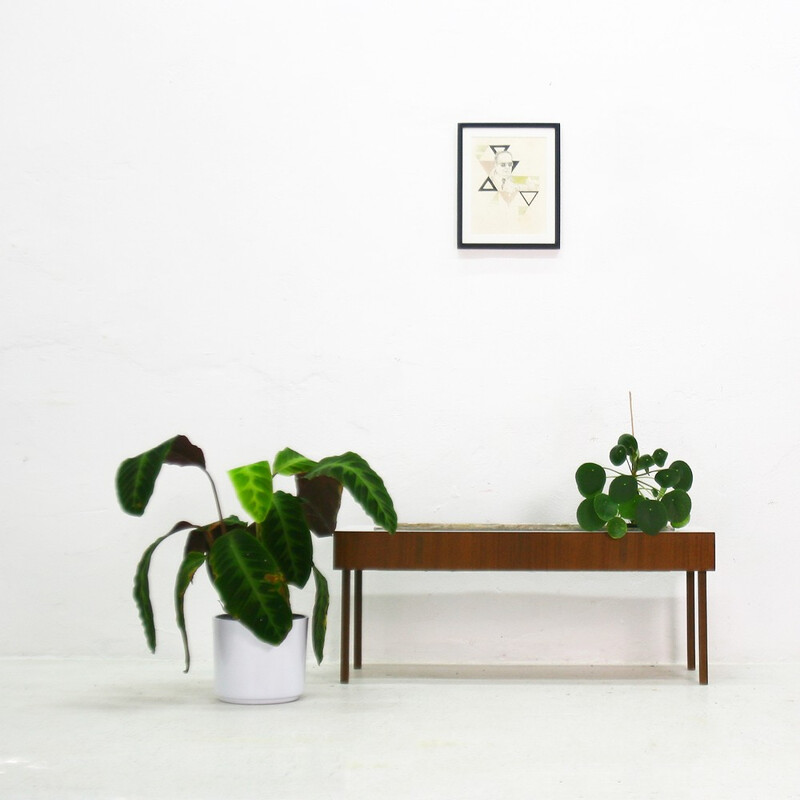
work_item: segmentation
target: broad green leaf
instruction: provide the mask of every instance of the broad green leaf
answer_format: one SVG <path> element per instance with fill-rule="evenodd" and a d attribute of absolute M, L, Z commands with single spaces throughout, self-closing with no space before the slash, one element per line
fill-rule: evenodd
<path fill-rule="evenodd" d="M 587 498 L 582 501 L 578 507 L 577 512 L 577 520 L 579 525 L 583 530 L 590 531 L 597 531 L 602 530 L 605 523 L 597 514 L 594 509 L 593 498 Z"/>
<path fill-rule="evenodd" d="M 612 538 L 619 539 L 625 536 L 627 532 L 627 524 L 623 518 L 617 516 L 609 520 L 606 527 L 608 535 Z"/>
<path fill-rule="evenodd" d="M 663 496 L 662 502 L 665 506 L 669 520 L 675 527 L 679 527 L 676 523 L 683 521 L 688 521 L 691 512 L 692 502 L 688 493 L 681 489 L 674 489 Z"/>
<path fill-rule="evenodd" d="M 673 528 L 679 529 L 685 527 L 690 522 L 690 517 L 686 517 L 686 518 L 681 520 L 672 522 Z"/>
<path fill-rule="evenodd" d="M 248 528 L 247 524 L 234 515 L 226 518 L 222 522 L 218 520 L 205 526 L 199 526 L 188 535 L 184 549 L 184 555 L 194 551 L 199 552 L 208 553 L 210 547 L 217 538 L 227 532 L 236 528 Z"/>
<path fill-rule="evenodd" d="M 612 500 L 620 504 L 625 503 L 635 498 L 638 493 L 638 484 L 636 479 L 632 476 L 624 476 L 616 476 L 610 483 L 608 493 Z"/>
<path fill-rule="evenodd" d="M 149 569 L 152 556 L 156 548 L 166 539 L 178 531 L 190 529 L 196 527 L 191 523 L 183 521 L 176 524 L 170 531 L 153 542 L 144 552 L 139 562 L 135 573 L 133 594 L 144 629 L 147 643 L 151 652 L 155 652 L 156 646 L 156 634 L 153 611 L 149 591 Z"/>
<path fill-rule="evenodd" d="M 359 504 L 376 523 L 390 533 L 395 533 L 397 526 L 397 517 L 392 500 L 382 480 L 362 457 L 351 451 L 340 455 L 322 459 L 315 468 L 305 476 L 310 480 L 324 475 L 334 478 L 344 485 Z"/>
<path fill-rule="evenodd" d="M 671 463 L 670 468 L 672 470 L 677 470 L 680 474 L 680 478 L 675 487 L 688 492 L 691 488 L 693 483 L 693 474 L 691 469 L 685 461 L 678 460 Z"/>
<path fill-rule="evenodd" d="M 606 479 L 606 473 L 603 467 L 595 463 L 590 462 L 580 465 L 576 472 L 575 478 L 578 489 L 581 495 L 586 498 L 591 498 L 602 491 L 605 485 Z"/>
<path fill-rule="evenodd" d="M 116 474 L 116 489 L 119 502 L 125 512 L 141 517 L 152 495 L 157 478 L 164 463 L 182 466 L 190 465 L 197 466 L 205 470 L 205 461 L 202 451 L 191 443 L 186 436 L 179 435 L 150 450 L 122 462 Z"/>
<path fill-rule="evenodd" d="M 320 476 L 311 480 L 298 473 L 295 477 L 297 496 L 303 503 L 303 510 L 307 524 L 313 533 L 320 535 L 330 535 L 334 533 L 337 525 L 338 513 L 340 509 L 343 486 L 338 480 L 328 476 Z"/>
<path fill-rule="evenodd" d="M 619 515 L 626 520 L 630 520 L 634 519 L 635 507 L 639 497 L 638 493 L 635 497 L 625 502 L 619 504 Z"/>
<path fill-rule="evenodd" d="M 312 640 L 314 653 L 318 664 L 322 663 L 327 627 L 327 616 L 330 598 L 327 580 L 321 572 L 314 566 L 313 571 L 316 589 L 315 599 L 312 616 Z"/>
<path fill-rule="evenodd" d="M 196 572 L 206 559 L 205 553 L 193 551 L 186 554 L 178 570 L 175 589 L 176 619 L 183 641 L 185 656 L 185 668 L 184 672 L 188 672 L 190 667 L 190 654 L 185 624 L 184 605 L 184 596 Z"/>
<path fill-rule="evenodd" d="M 638 443 L 634 436 L 630 434 L 622 434 L 618 439 L 618 444 L 625 448 L 629 456 L 636 458 L 638 455 Z"/>
<path fill-rule="evenodd" d="M 625 447 L 621 445 L 616 445 L 611 450 L 609 454 L 609 459 L 614 466 L 620 466 L 625 462 L 627 455 L 627 451 Z"/>
<path fill-rule="evenodd" d="M 295 475 L 299 473 L 306 473 L 313 469 L 317 463 L 289 448 L 285 448 L 275 456 L 273 468 L 274 474 L 278 474 L 286 476 Z"/>
<path fill-rule="evenodd" d="M 263 524 L 263 541 L 269 551 L 275 558 L 288 583 L 303 589 L 309 579 L 312 567 L 313 549 L 311 534 L 304 517 L 302 502 L 292 495 L 278 490 L 274 495 L 272 503 Z"/>
<path fill-rule="evenodd" d="M 661 448 L 657 448 L 653 453 L 653 458 L 655 462 L 658 467 L 663 467 L 666 462 L 668 456 L 668 452 Z"/>
<path fill-rule="evenodd" d="M 255 522 L 260 523 L 265 519 L 272 503 L 273 493 L 271 468 L 267 461 L 262 461 L 229 470 L 229 476 L 242 506 L 252 517 Z"/>
<path fill-rule="evenodd" d="M 661 469 L 654 474 L 655 481 L 663 488 L 670 488 L 677 485 L 681 478 L 681 474 L 679 471 L 671 469 Z"/>
<path fill-rule="evenodd" d="M 653 535 L 664 529 L 668 523 L 668 518 L 666 509 L 660 501 L 641 498 L 637 504 L 636 508 L 635 519 L 636 523 L 641 530 L 648 534 Z"/>
<path fill-rule="evenodd" d="M 249 533 L 243 530 L 236 530 L 216 540 L 210 552 L 209 558 L 215 587 L 219 593 L 226 610 L 230 615 L 239 620 L 261 640 L 277 646 L 284 640 L 292 626 L 292 614 L 288 597 L 288 587 L 277 562 L 264 545 Z"/>
<path fill-rule="evenodd" d="M 610 520 L 618 514 L 618 503 L 614 502 L 607 494 L 601 493 L 594 496 L 593 501 L 594 511 L 601 520 L 606 521 Z"/>

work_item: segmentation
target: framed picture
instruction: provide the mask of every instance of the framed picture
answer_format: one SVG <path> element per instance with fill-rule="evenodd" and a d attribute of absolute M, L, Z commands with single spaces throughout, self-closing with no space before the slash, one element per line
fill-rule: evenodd
<path fill-rule="evenodd" d="M 458 248 L 545 248 L 556 249 L 560 247 L 560 125 L 556 123 L 458 123 Z"/>

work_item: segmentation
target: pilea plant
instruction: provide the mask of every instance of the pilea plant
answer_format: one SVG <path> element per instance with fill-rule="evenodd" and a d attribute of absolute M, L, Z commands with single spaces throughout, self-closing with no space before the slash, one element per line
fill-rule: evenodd
<path fill-rule="evenodd" d="M 206 563 L 211 580 L 227 613 L 241 622 L 260 639 L 276 646 L 286 638 L 293 624 L 289 585 L 303 589 L 313 573 L 316 591 L 312 617 L 312 643 L 318 663 L 323 657 L 329 599 L 328 582 L 314 563 L 311 531 L 320 536 L 334 532 L 343 486 L 379 526 L 394 534 L 398 519 L 383 481 L 360 455 L 350 452 L 315 462 L 288 448 L 277 453 L 272 464 L 262 461 L 228 471 L 241 505 L 254 521 L 248 523 L 235 516 L 223 517 L 216 486 L 207 470 L 204 453 L 182 434 L 120 464 L 116 477 L 117 496 L 124 511 L 137 516 L 144 514 L 163 464 L 199 467 L 210 480 L 218 518 L 201 526 L 182 520 L 151 544 L 140 559 L 134 578 L 134 595 L 150 650 L 156 651 L 156 631 L 149 589 L 149 567 L 154 550 L 167 538 L 180 532 L 186 533 L 183 559 L 178 569 L 175 590 L 176 615 L 185 650 L 185 671 L 189 671 L 190 657 L 184 614 L 184 596 L 198 569 Z M 274 476 L 295 476 L 297 495 L 273 489 Z"/>
<path fill-rule="evenodd" d="M 676 528 L 684 527 L 689 522 L 692 503 L 688 493 L 693 483 L 693 472 L 685 461 L 673 461 L 666 467 L 668 453 L 659 447 L 650 454 L 640 454 L 637 439 L 631 434 L 622 434 L 608 455 L 613 469 L 589 462 L 579 466 L 575 477 L 579 492 L 585 498 L 577 508 L 577 521 L 583 530 L 605 530 L 612 538 L 625 537 L 629 522 L 649 534 L 657 534 L 669 524 Z M 627 466 L 627 473 L 615 468 Z M 608 492 L 604 490 L 609 479 Z"/>

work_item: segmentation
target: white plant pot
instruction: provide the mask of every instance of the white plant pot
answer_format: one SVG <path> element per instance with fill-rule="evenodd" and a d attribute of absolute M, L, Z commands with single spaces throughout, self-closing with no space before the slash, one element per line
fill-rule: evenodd
<path fill-rule="evenodd" d="M 294 614 L 294 624 L 287 637 L 280 645 L 274 646 L 261 641 L 241 623 L 228 615 L 221 615 L 214 618 L 214 633 L 215 693 L 220 700 L 231 703 L 248 704 L 267 704 L 291 702 L 298 699 L 304 691 L 308 617 Z"/>

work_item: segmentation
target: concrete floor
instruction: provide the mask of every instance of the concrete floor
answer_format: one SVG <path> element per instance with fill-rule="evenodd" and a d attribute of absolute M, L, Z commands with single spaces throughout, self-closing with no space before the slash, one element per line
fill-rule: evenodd
<path fill-rule="evenodd" d="M 781 800 L 800 796 L 800 666 L 710 666 L 710 685 L 702 688 L 683 667 L 519 667 L 367 666 L 345 686 L 338 684 L 338 664 L 308 667 L 306 694 L 298 702 L 281 706 L 233 706 L 213 699 L 211 666 L 198 665 L 186 676 L 177 664 L 155 659 L 130 661 L 34 659 L 0 659 L 0 799 L 206 800 L 357 798 L 456 800 L 510 798 L 592 798 L 689 798 Z"/>

